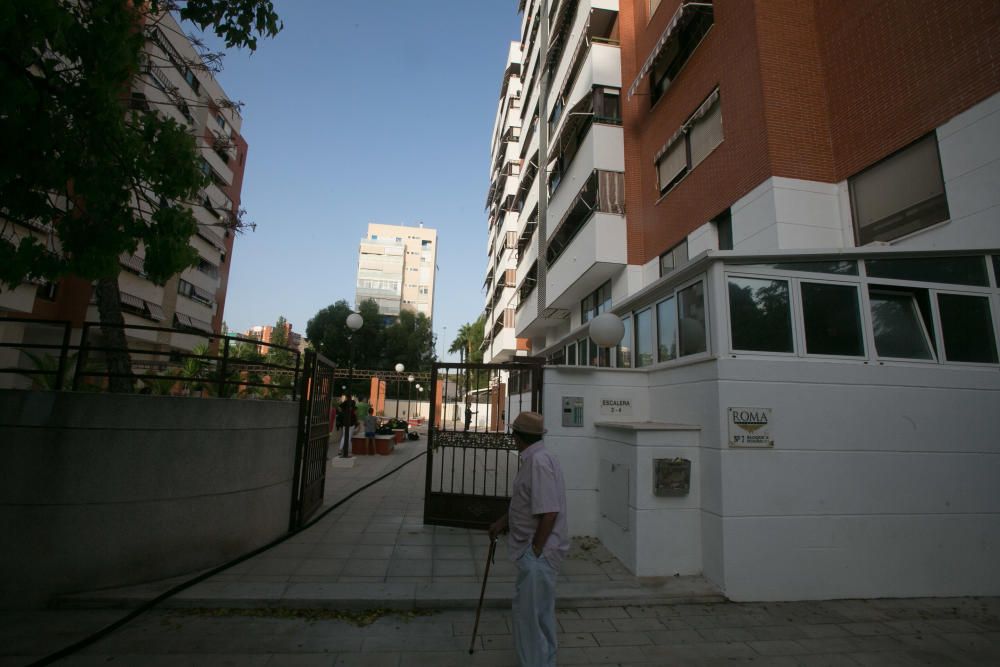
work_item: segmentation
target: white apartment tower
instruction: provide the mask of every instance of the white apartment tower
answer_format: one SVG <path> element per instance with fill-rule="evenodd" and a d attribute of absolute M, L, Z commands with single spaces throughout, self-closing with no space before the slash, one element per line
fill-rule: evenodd
<path fill-rule="evenodd" d="M 546 51 L 542 55 L 542 1 L 522 0 L 519 8 L 523 13 L 521 41 L 511 44 L 501 89 L 492 141 L 490 185 L 486 203 L 489 227 L 485 283 L 487 320 L 483 359 L 501 361 L 520 353 L 537 354 L 555 331 L 567 330 L 581 300 L 601 287 L 611 276 L 622 272 L 626 264 L 624 205 L 624 156 L 620 106 L 621 70 L 618 37 L 618 0 L 548 2 Z M 544 165 L 544 202 L 538 178 L 540 164 Z M 547 103 L 540 109 L 541 87 L 547 88 Z M 543 132 L 546 136 L 546 154 L 540 156 Z M 574 240 L 574 252 L 565 253 Z"/>
<path fill-rule="evenodd" d="M 359 246 L 359 258 L 355 300 L 358 305 L 370 299 L 376 302 L 382 315 L 395 318 L 404 310 L 423 314 L 431 320 L 433 313 L 433 304 L 436 269 L 437 232 L 420 224 L 415 227 L 369 223 L 366 235 L 361 240 Z"/>

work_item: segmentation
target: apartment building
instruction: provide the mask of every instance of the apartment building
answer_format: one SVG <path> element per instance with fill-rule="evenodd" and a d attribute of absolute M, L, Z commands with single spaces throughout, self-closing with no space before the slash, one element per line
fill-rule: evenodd
<path fill-rule="evenodd" d="M 276 328 L 270 325 L 255 325 L 246 330 L 242 335 L 243 339 L 259 341 L 262 343 L 272 343 Z M 284 346 L 303 351 L 305 350 L 305 341 L 300 333 L 294 332 L 291 323 L 286 322 L 284 326 L 285 332 L 285 341 Z M 267 345 L 257 345 L 257 353 L 266 355 L 269 349 Z"/>
<path fill-rule="evenodd" d="M 548 422 L 547 444 L 565 463 L 572 533 L 596 535 L 634 572 L 647 576 L 701 575 L 734 600 L 1000 594 L 991 556 L 1000 546 L 995 483 L 1000 425 L 1000 362 L 1000 4 L 987 0 L 942 5 L 928 0 L 793 0 L 741 1 L 621 0 L 619 21 L 624 204 L 619 237 L 603 237 L 601 193 L 585 205 L 576 233 L 521 260 L 554 257 L 532 281 L 521 264 L 515 335 L 530 338 L 532 353 L 547 357 L 544 405 L 564 407 L 563 423 Z M 614 313 L 625 329 L 617 346 L 601 347 L 591 339 L 589 321 L 601 313 Z M 556 189 L 549 203 L 547 241 L 556 239 L 565 215 Z M 567 168 L 549 162 L 548 183 L 589 171 L 570 162 Z M 551 2 L 553 17 L 573 2 Z M 537 3 L 524 3 L 527 17 L 537 10 Z"/>
<path fill-rule="evenodd" d="M 404 310 L 422 314 L 432 319 L 436 268 L 437 244 L 437 231 L 420 223 L 416 226 L 406 226 L 369 223 L 366 235 L 360 240 L 355 304 L 373 299 L 379 306 L 380 314 L 394 320 Z"/>
<path fill-rule="evenodd" d="M 521 42 L 512 44 L 504 76 L 493 135 L 491 175 L 487 204 L 489 226 L 488 247 L 485 359 L 503 360 L 519 352 L 537 354 L 558 331 L 567 331 L 578 303 L 626 263 L 623 182 L 624 161 L 620 106 L 621 72 L 618 38 L 618 3 L 614 0 L 550 2 L 544 15 L 541 1 L 520 3 L 523 14 Z"/>
<path fill-rule="evenodd" d="M 209 69 L 200 66 L 201 59 L 169 12 L 143 28 L 147 38 L 146 53 L 140 74 L 131 82 L 130 107 L 167 116 L 186 126 L 197 139 L 204 173 L 212 179 L 193 208 L 198 224 L 198 233 L 189 240 L 200 256 L 196 265 L 179 273 L 160 286 L 147 279 L 144 270 L 144 251 L 141 246 L 134 255 L 121 255 L 119 284 L 125 324 L 171 328 L 174 332 L 150 332 L 127 329 L 128 338 L 149 347 L 189 349 L 205 339 L 196 334 L 219 332 L 222 324 L 234 238 L 231 226 L 238 212 L 248 146 L 240 131 L 242 119 Z M 77 328 L 85 321 L 97 322 L 99 317 L 90 282 L 69 276 L 53 284 L 26 284 L 0 294 L 0 309 L 8 314 L 39 320 L 39 325 L 6 324 L 3 336 L 7 342 L 59 343 L 56 330 L 41 323 L 47 320 L 68 320 Z M 37 229 L 15 228 L 15 234 L 49 234 L 43 225 Z"/>

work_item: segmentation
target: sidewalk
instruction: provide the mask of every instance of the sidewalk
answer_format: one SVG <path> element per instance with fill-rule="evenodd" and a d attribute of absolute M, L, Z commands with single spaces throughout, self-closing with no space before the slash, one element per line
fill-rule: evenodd
<path fill-rule="evenodd" d="M 281 544 L 184 591 L 162 603 L 162 607 L 211 607 L 370 608 L 415 609 L 476 607 L 479 598 L 489 545 L 485 532 L 422 524 L 426 439 L 400 444 L 391 456 L 353 456 L 350 467 L 343 467 L 344 461 L 335 459 L 328 467 L 325 503 L 318 516 L 358 489 L 403 464 L 407 465 L 328 513 L 309 528 Z M 616 604 L 654 604 L 722 600 L 717 590 L 700 577 L 641 579 L 635 577 L 594 538 L 576 538 L 559 577 L 559 603 L 562 607 Z M 58 606 L 68 608 L 136 605 L 185 580 L 181 577 L 167 582 L 64 597 Z M 507 558 L 505 541 L 501 539 L 491 568 L 484 607 L 508 607 L 516 568 Z"/>
<path fill-rule="evenodd" d="M 411 463 L 327 514 L 312 527 L 283 544 L 182 593 L 59 664 L 93 666 L 102 664 L 212 666 L 219 665 L 400 667 L 478 665 L 516 665 L 508 615 L 514 570 L 500 547 L 490 577 L 487 602 L 471 656 L 468 652 L 488 544 L 484 532 L 422 525 L 425 441 L 408 442 L 389 457 L 356 457 L 351 467 L 330 466 L 326 508 L 406 461 Z M 711 586 L 699 578 L 636 579 L 594 539 L 576 539 L 558 584 L 559 664 L 655 666 L 674 665 L 1000 665 L 1000 598 L 861 600 L 740 604 L 725 602 Z M 137 605 L 183 580 L 64 598 L 62 610 L 0 613 L 0 666 L 23 665 L 74 642 L 121 617 L 121 607 Z"/>

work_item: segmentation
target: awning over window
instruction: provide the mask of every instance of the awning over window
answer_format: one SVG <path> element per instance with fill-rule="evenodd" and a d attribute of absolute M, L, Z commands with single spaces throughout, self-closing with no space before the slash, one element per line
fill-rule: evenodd
<path fill-rule="evenodd" d="M 556 160 L 561 152 L 566 139 L 575 135 L 584 125 L 593 121 L 593 93 L 589 89 L 583 97 L 567 110 L 563 123 L 555 137 L 553 138 L 549 152 L 549 162 Z"/>
<path fill-rule="evenodd" d="M 643 78 L 648 75 L 654 63 L 665 45 L 675 34 L 686 11 L 693 7 L 706 6 L 711 6 L 710 2 L 687 2 L 680 5 L 655 44 L 646 60 L 643 64 L 628 91 L 628 99 L 633 96 Z"/>
<path fill-rule="evenodd" d="M 144 269 L 144 262 L 142 258 L 128 253 L 122 253 L 119 258 L 120 264 L 125 267 L 139 274 L 142 274 Z"/>
<path fill-rule="evenodd" d="M 121 304 L 137 310 L 144 311 L 145 309 L 145 304 L 144 300 L 134 295 L 121 291 L 120 290 L 119 295 Z"/>
<path fill-rule="evenodd" d="M 146 301 L 145 305 L 151 319 L 158 321 L 163 321 L 165 318 L 165 313 L 160 305 Z"/>

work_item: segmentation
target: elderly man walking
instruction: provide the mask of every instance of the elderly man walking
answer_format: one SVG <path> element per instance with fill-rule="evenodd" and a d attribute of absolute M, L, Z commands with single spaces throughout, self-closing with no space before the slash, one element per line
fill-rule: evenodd
<path fill-rule="evenodd" d="M 518 570 L 513 603 L 513 633 L 516 652 L 522 667 L 546 667 L 555 665 L 557 647 L 555 613 L 555 587 L 559 566 L 569 547 L 566 513 L 566 499 L 564 479 L 558 460 L 545 448 L 541 438 L 545 432 L 543 416 L 536 412 L 521 412 L 511 425 L 515 443 L 519 451 L 520 467 L 516 476 L 508 512 L 489 527 L 491 540 L 508 531 L 508 551 Z"/>

